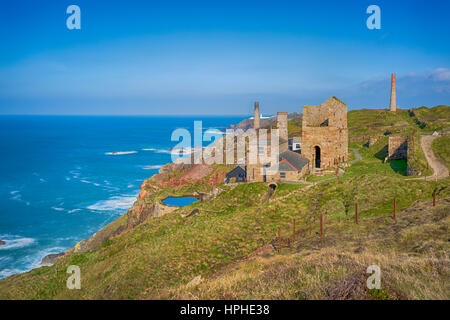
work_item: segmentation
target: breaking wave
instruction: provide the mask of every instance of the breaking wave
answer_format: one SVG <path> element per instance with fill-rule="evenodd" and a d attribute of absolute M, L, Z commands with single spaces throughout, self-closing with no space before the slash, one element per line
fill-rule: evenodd
<path fill-rule="evenodd" d="M 109 155 L 123 155 L 134 154 L 138 152 L 136 151 L 121 151 L 117 152 L 107 152 L 104 154 Z"/>
<path fill-rule="evenodd" d="M 68 249 L 63 247 L 52 247 L 40 250 L 33 254 L 25 257 L 20 263 L 20 267 L 12 268 L 4 268 L 0 269 L 0 279 L 7 277 L 11 275 L 19 273 L 26 272 L 32 269 L 40 267 L 42 259 L 49 254 L 54 253 L 58 253 Z M 7 259 L 5 263 L 9 262 Z"/>
<path fill-rule="evenodd" d="M 141 150 L 146 151 L 152 151 L 156 153 L 166 153 L 170 154 L 171 152 L 171 150 L 165 149 L 161 149 L 149 148 L 145 148 Z"/>
<path fill-rule="evenodd" d="M 123 196 L 114 196 L 107 200 L 103 200 L 99 201 L 94 204 L 87 207 L 87 209 L 97 211 L 107 211 L 124 210 L 128 210 L 133 204 L 136 200 L 137 195 L 125 195 Z"/>
<path fill-rule="evenodd" d="M 34 243 L 36 239 L 30 238 L 11 235 L 0 235 L 0 239 L 4 241 L 5 243 L 6 244 L 0 246 L 0 250 L 5 250 L 16 249 L 26 247 Z"/>
<path fill-rule="evenodd" d="M 147 165 L 149 166 L 145 166 L 142 168 L 146 170 L 155 169 L 159 169 L 164 165 Z"/>

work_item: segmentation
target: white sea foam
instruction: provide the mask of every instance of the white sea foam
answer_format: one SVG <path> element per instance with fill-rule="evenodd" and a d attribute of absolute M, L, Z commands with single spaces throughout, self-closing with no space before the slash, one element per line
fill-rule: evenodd
<path fill-rule="evenodd" d="M 91 210 L 100 211 L 107 211 L 124 210 L 128 210 L 132 205 L 135 201 L 137 195 L 125 195 L 121 196 L 114 196 L 107 200 L 103 200 L 99 201 L 94 204 L 87 207 L 87 209 Z"/>
<path fill-rule="evenodd" d="M 16 190 L 12 191 L 9 193 L 12 195 L 11 199 L 14 200 L 20 201 L 22 198 L 21 193 L 20 195 L 20 191 Z"/>
<path fill-rule="evenodd" d="M 142 168 L 146 170 L 155 169 L 159 169 L 164 165 L 147 165 L 149 166 L 145 166 Z"/>
<path fill-rule="evenodd" d="M 84 178 L 85 179 L 81 179 L 80 182 L 88 184 L 91 184 L 98 187 L 99 186 L 101 185 L 98 183 L 92 182 L 88 180 L 87 180 Z"/>
<path fill-rule="evenodd" d="M 13 196 L 9 199 L 16 201 L 23 202 L 28 206 L 30 205 L 30 202 L 28 201 L 24 201 L 20 192 L 21 191 L 15 190 L 13 191 L 12 191 L 9 193 Z"/>
<path fill-rule="evenodd" d="M 113 191 L 119 191 L 120 189 L 119 187 L 107 186 L 109 185 L 103 187 L 104 190 Z"/>
<path fill-rule="evenodd" d="M 77 179 L 79 178 L 80 174 L 81 173 L 75 170 L 71 170 L 71 171 L 68 172 L 72 175 L 72 178 Z M 66 179 L 67 181 L 67 178 Z"/>
<path fill-rule="evenodd" d="M 63 211 L 66 209 L 59 207 L 51 207 L 53 210 L 58 211 Z"/>
<path fill-rule="evenodd" d="M 2 239 L 5 243 L 6 244 L 0 246 L 0 250 L 6 250 L 22 248 L 30 245 L 34 243 L 36 239 L 10 235 L 0 235 L 0 239 Z"/>
<path fill-rule="evenodd" d="M 73 209 L 68 211 L 69 214 L 80 211 L 82 210 L 78 208 L 77 209 Z"/>
<path fill-rule="evenodd" d="M 42 259 L 49 254 L 54 253 L 59 253 L 66 250 L 68 248 L 60 247 L 53 247 L 41 250 L 40 250 L 33 254 L 26 257 L 23 261 L 23 267 L 14 268 L 8 269 L 4 269 L 0 270 L 0 279 L 11 275 L 28 271 L 32 269 L 40 267 Z"/>
<path fill-rule="evenodd" d="M 171 150 L 163 149 L 147 148 L 141 149 L 144 151 L 152 151 L 156 153 L 166 153 L 170 154 L 171 152 Z"/>
<path fill-rule="evenodd" d="M 138 152 L 136 151 L 121 151 L 117 152 L 110 152 L 104 153 L 107 155 L 121 155 L 134 154 Z"/>

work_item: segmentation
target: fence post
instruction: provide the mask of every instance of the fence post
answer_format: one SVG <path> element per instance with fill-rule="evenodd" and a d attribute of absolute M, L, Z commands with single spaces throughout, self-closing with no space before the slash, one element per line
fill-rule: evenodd
<path fill-rule="evenodd" d="M 278 231 L 279 244 L 278 247 L 278 253 L 282 252 L 281 251 L 281 228 L 279 228 Z"/>
<path fill-rule="evenodd" d="M 437 206 L 436 205 L 436 192 L 433 192 L 433 207 Z"/>
<path fill-rule="evenodd" d="M 324 236 L 323 235 L 323 214 L 321 214 L 320 217 L 320 237 Z"/>
<path fill-rule="evenodd" d="M 396 199 L 394 196 L 393 205 L 393 219 L 396 220 Z"/>
<path fill-rule="evenodd" d="M 355 223 L 358 224 L 358 203 L 355 203 Z"/>

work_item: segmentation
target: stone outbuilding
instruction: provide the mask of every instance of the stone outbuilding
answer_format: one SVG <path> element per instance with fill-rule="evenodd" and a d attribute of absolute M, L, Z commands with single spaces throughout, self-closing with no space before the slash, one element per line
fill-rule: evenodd
<path fill-rule="evenodd" d="M 390 136 L 388 140 L 388 155 L 387 160 L 406 159 L 407 159 L 408 155 L 408 142 L 409 138 L 406 136 Z"/>
<path fill-rule="evenodd" d="M 226 174 L 225 183 L 230 183 L 230 182 L 234 183 L 235 182 L 237 183 L 242 182 L 246 182 L 246 171 L 245 167 L 238 165 L 229 172 Z"/>
<path fill-rule="evenodd" d="M 309 160 L 303 157 L 298 153 L 288 150 L 287 150 L 280 153 L 279 158 L 278 169 L 275 175 L 268 176 L 267 181 L 300 181 L 303 176 L 308 172 L 309 164 Z"/>
<path fill-rule="evenodd" d="M 303 116 L 301 146 L 301 154 L 310 161 L 311 169 L 321 168 L 320 169 L 329 167 L 348 160 L 348 138 L 347 115 L 347 105 L 335 97 L 333 97 L 318 106 L 303 106 Z"/>

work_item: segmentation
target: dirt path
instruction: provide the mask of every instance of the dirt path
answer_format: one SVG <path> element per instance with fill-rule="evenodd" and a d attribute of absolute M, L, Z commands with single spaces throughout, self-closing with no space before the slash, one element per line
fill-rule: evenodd
<path fill-rule="evenodd" d="M 448 178 L 449 174 L 448 168 L 437 158 L 432 150 L 432 142 L 438 137 L 429 135 L 427 136 L 421 136 L 421 146 L 427 160 L 428 164 L 433 168 L 434 174 L 427 177 L 415 178 L 409 180 L 420 180 L 435 179 L 439 179 Z"/>
<path fill-rule="evenodd" d="M 357 149 L 353 148 L 352 149 L 355 154 L 355 155 L 356 158 L 348 163 L 352 164 L 355 163 L 360 160 L 362 159 L 362 157 L 359 153 Z"/>

